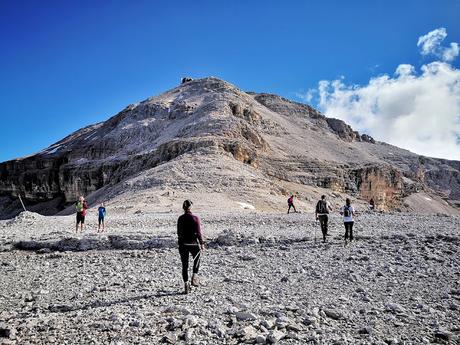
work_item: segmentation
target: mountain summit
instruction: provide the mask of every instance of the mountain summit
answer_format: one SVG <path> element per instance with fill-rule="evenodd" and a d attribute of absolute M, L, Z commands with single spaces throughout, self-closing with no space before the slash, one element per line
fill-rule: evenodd
<path fill-rule="evenodd" d="M 29 209 L 45 214 L 67 213 L 66 207 L 80 195 L 87 195 L 90 203 L 106 200 L 126 204 L 136 202 L 136 208 L 168 211 L 181 197 L 190 196 L 203 200 L 202 206 L 228 209 L 243 208 L 262 210 L 284 210 L 286 195 L 293 193 L 307 209 L 321 193 L 329 193 L 340 204 L 344 196 L 351 196 L 365 203 L 372 197 L 380 210 L 396 210 L 457 213 L 460 200 L 460 162 L 424 157 L 375 140 L 366 134 L 359 134 L 341 120 L 326 117 L 310 106 L 293 102 L 272 94 L 245 92 L 229 83 L 213 77 L 185 81 L 176 88 L 128 107 L 106 121 L 83 128 L 34 155 L 0 163 L 0 218 L 12 217 L 21 209 L 17 196 L 21 195 Z"/>

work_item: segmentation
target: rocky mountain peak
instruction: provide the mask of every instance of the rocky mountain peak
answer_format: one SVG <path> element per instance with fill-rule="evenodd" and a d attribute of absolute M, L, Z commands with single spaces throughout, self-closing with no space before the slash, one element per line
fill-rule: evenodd
<path fill-rule="evenodd" d="M 193 80 L 185 80 L 175 88 L 127 107 L 106 121 L 82 128 L 33 156 L 0 164 L 0 201 L 3 217 L 10 216 L 18 211 L 17 195 L 22 195 L 28 204 L 44 214 L 53 214 L 64 208 L 81 194 L 93 196 L 94 200 L 106 199 L 123 192 L 126 183 L 141 176 L 146 176 L 139 189 L 170 188 L 187 192 L 191 179 L 202 190 L 217 191 L 229 198 L 240 197 L 241 193 L 254 194 L 263 202 L 263 195 L 279 195 L 282 199 L 287 187 L 302 191 L 309 199 L 313 188 L 317 187 L 353 195 L 364 200 L 374 198 L 382 209 L 386 210 L 403 207 L 405 198 L 415 191 L 428 188 L 442 192 L 446 200 L 460 198 L 460 184 L 457 163 L 426 159 L 422 165 L 417 155 L 377 141 L 365 134 L 361 135 L 341 120 L 328 118 L 309 105 L 293 102 L 274 94 L 246 92 L 227 82 L 214 77 Z M 167 162 L 173 171 L 183 171 L 176 180 L 162 179 L 149 173 L 168 174 L 163 168 Z M 234 176 L 234 169 L 245 172 L 238 184 L 230 186 L 224 179 L 215 176 Z M 183 170 L 190 160 L 197 162 L 191 169 Z M 197 167 L 206 173 L 197 180 Z M 441 166 L 448 165 L 450 171 L 441 173 Z M 443 177 L 436 181 L 434 171 L 438 171 Z M 152 179 L 159 180 L 153 188 Z"/>

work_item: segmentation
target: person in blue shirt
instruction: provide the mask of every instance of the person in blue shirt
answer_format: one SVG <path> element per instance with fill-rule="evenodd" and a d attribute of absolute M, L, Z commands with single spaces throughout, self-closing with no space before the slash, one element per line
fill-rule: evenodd
<path fill-rule="evenodd" d="M 105 208 L 104 203 L 101 203 L 100 207 L 98 209 L 98 232 L 101 231 L 101 224 L 102 226 L 102 231 L 105 231 L 105 225 L 104 221 L 106 213 L 106 209 Z"/>

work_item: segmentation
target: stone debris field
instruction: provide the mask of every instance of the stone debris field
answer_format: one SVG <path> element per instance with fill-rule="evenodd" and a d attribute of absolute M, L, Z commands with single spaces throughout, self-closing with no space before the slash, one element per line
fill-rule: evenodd
<path fill-rule="evenodd" d="M 175 224 L 178 214 L 140 214 L 111 219 L 106 233 L 97 234 L 93 224 L 82 234 L 74 234 L 73 216 L 45 217 L 32 213 L 24 213 L 12 220 L 0 222 L 0 344 L 249 344 L 458 344 L 460 333 L 460 218 L 440 215 L 378 214 L 362 214 L 355 222 L 355 242 L 345 245 L 340 217 L 331 216 L 329 242 L 321 243 L 319 226 L 310 214 L 261 214 L 248 212 L 239 214 L 200 214 L 208 245 L 202 256 L 199 287 L 184 296 L 180 272 L 180 261 L 176 245 Z"/>

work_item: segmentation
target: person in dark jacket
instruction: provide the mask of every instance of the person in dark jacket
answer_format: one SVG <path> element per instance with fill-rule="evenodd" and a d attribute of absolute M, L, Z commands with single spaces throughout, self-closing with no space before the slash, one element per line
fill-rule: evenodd
<path fill-rule="evenodd" d="M 204 243 L 201 228 L 200 218 L 191 212 L 192 202 L 186 199 L 183 203 L 184 214 L 178 218 L 177 229 L 179 250 L 182 266 L 182 275 L 184 283 L 184 292 L 189 294 L 191 287 L 188 281 L 188 274 L 189 256 L 191 255 L 193 259 L 193 273 L 191 281 L 191 286 L 198 286 L 198 274 L 200 262 L 201 252 L 204 248 Z"/>
<path fill-rule="evenodd" d="M 326 242 L 326 238 L 328 235 L 328 217 L 329 211 L 332 211 L 332 207 L 330 205 L 328 201 L 326 201 L 326 196 L 322 195 L 316 206 L 315 216 L 317 221 L 318 219 L 320 223 L 323 236 L 323 242 Z"/>
<path fill-rule="evenodd" d="M 371 198 L 369 202 L 369 208 L 372 212 L 373 211 L 375 210 L 375 203 L 373 198 Z"/>

